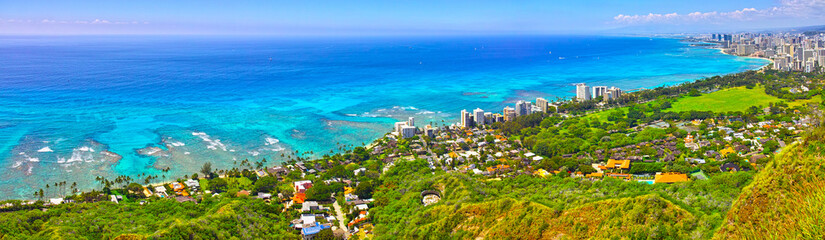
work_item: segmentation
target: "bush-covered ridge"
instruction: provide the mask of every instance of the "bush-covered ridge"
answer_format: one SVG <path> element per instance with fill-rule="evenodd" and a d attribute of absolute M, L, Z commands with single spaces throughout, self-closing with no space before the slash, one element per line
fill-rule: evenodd
<path fill-rule="evenodd" d="M 611 179 L 596 181 L 575 178 L 557 177 L 518 176 L 497 181 L 456 173 L 440 173 L 432 174 L 426 169 L 423 161 L 401 162 L 381 178 L 385 184 L 378 188 L 375 195 L 375 207 L 372 211 L 378 239 L 406 238 L 411 239 L 470 239 L 481 237 L 488 239 L 499 239 L 508 236 L 518 236 L 524 239 L 555 238 L 562 236 L 566 238 L 595 238 L 647 236 L 658 236 L 662 238 L 688 238 L 709 239 L 722 223 L 725 214 L 740 191 L 751 180 L 751 173 L 745 172 L 722 174 L 705 181 L 694 181 L 668 185 L 648 184 Z M 420 192 L 426 190 L 441 191 L 443 198 L 438 204 L 424 207 L 421 201 Z"/>
<path fill-rule="evenodd" d="M 139 205 L 135 203 L 120 203 L 104 202 L 73 204 L 67 204 L 51 207 L 47 211 L 35 210 L 0 213 L 0 239 L 156 239 L 190 239 L 195 236 L 199 239 L 294 239 L 299 237 L 289 231 L 288 221 L 283 217 L 279 205 L 271 205 L 259 200 L 239 198 L 212 199 L 207 197 L 200 204 L 188 203 L 179 203 L 174 200 L 160 200 L 147 205 Z"/>
<path fill-rule="evenodd" d="M 715 239 L 825 239 L 825 183 L 823 162 L 825 158 L 825 127 L 819 127 L 811 132 L 801 144 L 797 144 L 789 147 L 762 171 L 756 175 L 752 184 L 744 189 L 732 209 L 728 212 L 725 223 L 716 235 Z"/>

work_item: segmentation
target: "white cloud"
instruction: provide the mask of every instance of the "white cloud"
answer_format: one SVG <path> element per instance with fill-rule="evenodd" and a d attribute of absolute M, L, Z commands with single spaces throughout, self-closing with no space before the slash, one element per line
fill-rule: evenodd
<path fill-rule="evenodd" d="M 785 17 L 815 19 L 825 18 L 825 0 L 782 0 L 779 5 L 765 9 L 745 8 L 741 10 L 726 12 L 696 12 L 685 14 L 669 13 L 671 14 L 660 14 L 650 13 L 646 15 L 627 15 L 621 14 L 614 17 L 614 22 L 622 24 L 642 24 L 657 23 L 674 24 L 698 22 L 705 22 L 716 23 L 733 20 L 736 21 L 747 21 L 757 19 L 762 19 L 776 17 Z"/>
<path fill-rule="evenodd" d="M 148 24 L 148 22 L 142 21 L 144 22 L 138 21 L 111 21 L 103 19 L 96 19 L 91 21 L 83 20 L 76 20 L 68 21 L 64 20 L 44 19 L 37 21 L 22 19 L 4 19 L 0 18 L 0 23 L 15 23 L 38 24 L 102 24 L 100 25 L 107 24 L 131 24 L 135 25 L 140 24 Z"/>

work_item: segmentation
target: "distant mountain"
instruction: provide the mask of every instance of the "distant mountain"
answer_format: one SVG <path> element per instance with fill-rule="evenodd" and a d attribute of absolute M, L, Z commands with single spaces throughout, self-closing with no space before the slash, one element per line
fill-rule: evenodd
<path fill-rule="evenodd" d="M 807 26 L 801 27 L 787 28 L 775 29 L 769 32 L 782 32 L 801 33 L 805 33 L 810 35 L 815 34 L 821 33 L 825 33 L 825 25 L 819 25 L 815 26 Z"/>

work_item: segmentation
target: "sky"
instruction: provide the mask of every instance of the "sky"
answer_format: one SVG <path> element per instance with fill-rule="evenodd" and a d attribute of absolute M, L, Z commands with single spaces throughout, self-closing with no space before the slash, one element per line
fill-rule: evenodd
<path fill-rule="evenodd" d="M 0 34 L 72 35 L 83 34 L 177 34 L 276 35 L 374 35 L 439 34 L 455 35 L 470 34 L 579 34 L 628 31 L 677 32 L 732 31 L 817 25 L 825 24 L 825 0 L 563 0 L 511 0 L 385 0 L 381 1 L 365 0 L 238 0 L 232 1 L 194 0 L 134 0 L 130 1 L 96 0 L 0 0 Z"/>

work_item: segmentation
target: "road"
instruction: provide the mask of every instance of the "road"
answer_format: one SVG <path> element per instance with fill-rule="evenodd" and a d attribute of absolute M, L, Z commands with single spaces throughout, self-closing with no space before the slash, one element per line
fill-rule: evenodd
<path fill-rule="evenodd" d="M 336 218 L 338 219 L 339 223 L 339 228 L 344 230 L 345 232 L 345 239 L 348 239 L 350 235 L 349 231 L 346 225 L 345 219 L 340 207 L 337 201 L 334 201 L 333 206 L 335 210 L 336 214 Z"/>

